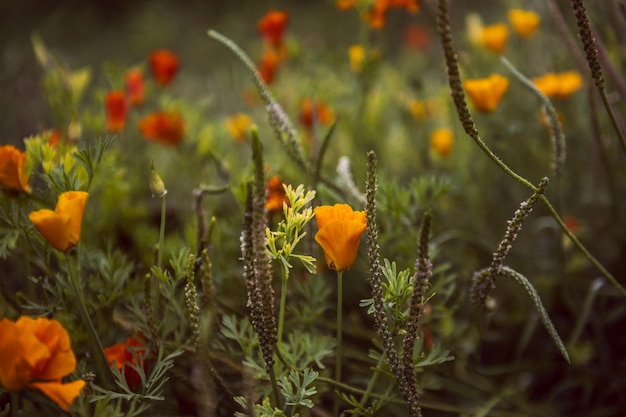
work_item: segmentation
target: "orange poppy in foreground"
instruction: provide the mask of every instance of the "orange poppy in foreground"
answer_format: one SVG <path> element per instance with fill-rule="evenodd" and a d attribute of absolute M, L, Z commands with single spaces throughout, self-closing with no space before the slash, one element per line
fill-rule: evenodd
<path fill-rule="evenodd" d="M 80 239 L 84 209 L 88 196 L 88 192 L 76 191 L 68 191 L 60 194 L 54 211 L 47 209 L 43 209 L 29 213 L 29 218 L 45 239 L 57 250 L 64 252 L 76 246 Z"/>
<path fill-rule="evenodd" d="M 484 112 L 493 112 L 497 107 L 503 96 L 508 89 L 509 83 L 508 79 L 498 74 L 493 74 L 486 78 L 465 80 L 463 85 L 473 103 L 477 110 Z"/>
<path fill-rule="evenodd" d="M 26 154 L 11 145 L 0 146 L 0 185 L 16 190 L 28 193 L 30 193 L 31 189 L 28 182 L 28 176 L 26 172 Z"/>
<path fill-rule="evenodd" d="M 139 336 L 130 336 L 125 342 L 116 344 L 110 347 L 104 348 L 104 352 L 110 367 L 116 367 L 124 374 L 127 384 L 132 391 L 136 391 L 140 384 L 141 380 L 139 373 L 133 367 L 139 366 L 140 362 L 136 361 L 135 357 L 140 361 L 145 357 L 148 351 L 144 346 L 144 340 Z M 132 354 L 134 349 L 135 355 Z"/>
<path fill-rule="evenodd" d="M 11 392 L 16 392 L 28 388 L 38 389 L 51 399 L 65 411 L 69 411 L 69 407 L 78 396 L 86 383 L 83 379 L 67 383 L 62 383 L 61 379 L 74 372 L 76 365 L 76 359 L 72 350 L 68 333 L 58 321 L 44 318 L 33 319 L 22 315 L 16 322 L 6 319 L 0 320 L 0 379 L 0 386 Z"/>
<path fill-rule="evenodd" d="M 343 204 L 336 204 L 333 206 L 319 206 L 314 209 L 315 216 L 318 227 L 318 231 L 315 237 L 316 242 L 322 247 L 325 257 L 327 265 L 330 269 L 341 271 L 350 267 L 355 263 L 361 236 L 366 229 L 366 215 L 364 211 L 354 211 L 349 205 Z"/>
<path fill-rule="evenodd" d="M 155 50 L 150 55 L 149 60 L 151 68 L 155 81 L 158 85 L 163 87 L 169 85 L 172 81 L 178 70 L 179 66 L 179 58 L 169 50 Z"/>
<path fill-rule="evenodd" d="M 139 123 L 139 128 L 142 135 L 148 140 L 167 145 L 177 145 L 182 139 L 185 132 L 184 122 L 180 113 L 176 112 L 160 111 L 162 112 L 155 112 L 141 119 Z"/>
<path fill-rule="evenodd" d="M 125 125 L 128 108 L 124 92 L 120 91 L 111 91 L 105 95 L 105 107 L 107 119 L 107 130 L 110 132 L 117 132 L 122 131 Z"/>
<path fill-rule="evenodd" d="M 288 20 L 288 16 L 287 12 L 274 10 L 269 12 L 257 23 L 257 27 L 262 36 L 267 40 L 274 45 L 279 45 L 282 43 L 284 34 Z"/>

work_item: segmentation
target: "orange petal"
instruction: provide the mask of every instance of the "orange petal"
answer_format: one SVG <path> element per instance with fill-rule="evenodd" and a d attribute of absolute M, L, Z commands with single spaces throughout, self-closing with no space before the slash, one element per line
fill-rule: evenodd
<path fill-rule="evenodd" d="M 62 252 L 66 251 L 71 247 L 70 240 L 70 229 L 71 217 L 68 215 L 63 215 L 47 209 L 43 209 L 29 213 L 29 218 L 45 239 L 56 249 Z"/>
<path fill-rule="evenodd" d="M 51 399 L 65 411 L 69 411 L 70 406 L 73 402 L 80 394 L 86 383 L 84 380 L 77 380 L 69 383 L 53 382 L 34 382 L 28 385 L 37 389 L 38 389 Z"/>
<path fill-rule="evenodd" d="M 328 267 L 335 270 L 340 271 L 350 267 L 355 262 L 360 242 L 360 238 L 366 228 L 365 223 L 355 220 L 344 221 L 332 220 L 322 228 L 318 232 L 315 237 L 316 242 L 322 246 Z"/>
<path fill-rule="evenodd" d="M 78 191 L 70 191 L 59 194 L 55 212 L 64 215 L 68 215 L 71 219 L 69 227 L 70 233 L 70 244 L 74 246 L 77 245 L 80 239 L 84 209 L 88 196 L 88 192 Z"/>
<path fill-rule="evenodd" d="M 40 343 L 34 335 L 19 328 L 16 323 L 4 318 L 0 323 L 0 363 L 0 385 L 9 391 L 15 392 L 20 390 L 27 386 L 32 377 L 33 369 L 39 364 L 44 362 L 50 357 L 50 353 L 44 344 Z"/>
<path fill-rule="evenodd" d="M 0 184 L 10 188 L 28 193 L 30 193 L 31 189 L 28 183 L 28 178 L 25 167 L 26 157 L 25 153 L 10 145 L 0 146 Z"/>
<path fill-rule="evenodd" d="M 178 70 L 179 66 L 179 60 L 177 56 L 170 51 L 166 50 L 158 50 L 152 52 L 149 58 L 150 64 L 155 81 L 160 86 L 166 86 L 170 84 Z"/>

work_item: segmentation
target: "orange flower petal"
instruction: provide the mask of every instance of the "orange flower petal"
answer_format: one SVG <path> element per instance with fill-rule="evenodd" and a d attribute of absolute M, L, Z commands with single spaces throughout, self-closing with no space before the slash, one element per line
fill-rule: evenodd
<path fill-rule="evenodd" d="M 247 137 L 250 127 L 253 122 L 249 116 L 245 114 L 240 113 L 229 117 L 226 121 L 226 127 L 230 134 L 239 142 L 244 141 Z"/>
<path fill-rule="evenodd" d="M 157 84 L 162 87 L 169 85 L 172 81 L 178 70 L 179 66 L 179 58 L 169 50 L 156 50 L 151 53 L 149 59 L 152 73 Z"/>
<path fill-rule="evenodd" d="M 451 130 L 446 128 L 436 129 L 430 136 L 430 141 L 431 149 L 438 155 L 444 158 L 449 156 L 452 151 L 454 143 L 454 138 L 453 134 Z"/>
<path fill-rule="evenodd" d="M 25 192 L 30 194 L 31 190 L 28 181 L 28 177 L 26 173 L 26 154 L 13 146 L 9 145 L 0 146 L 0 184 L 6 187 Z"/>
<path fill-rule="evenodd" d="M 128 71 L 125 76 L 126 94 L 130 105 L 139 105 L 143 103 L 144 99 L 144 87 L 143 72 L 137 69 L 133 69 Z"/>
<path fill-rule="evenodd" d="M 113 91 L 106 94 L 105 99 L 105 107 L 107 119 L 107 130 L 110 132 L 119 132 L 125 127 L 128 105 L 127 107 L 126 98 L 123 91 Z"/>
<path fill-rule="evenodd" d="M 350 267 L 355 262 L 360 242 L 360 238 L 366 228 L 366 224 L 355 220 L 346 221 L 332 220 L 317 232 L 315 239 L 322 248 L 329 268 L 335 270 L 340 271 Z"/>
<path fill-rule="evenodd" d="M 48 209 L 43 209 L 29 213 L 29 218 L 45 239 L 56 249 L 62 252 L 64 252 L 70 248 L 70 227 L 71 217 L 68 215 L 62 215 Z"/>
<path fill-rule="evenodd" d="M 29 385 L 41 391 L 64 410 L 69 411 L 70 406 L 73 402 L 80 394 L 86 383 L 84 380 L 77 380 L 69 383 L 53 382 L 34 382 Z"/>
<path fill-rule="evenodd" d="M 503 23 L 500 23 L 492 25 L 483 27 L 481 34 L 481 41 L 483 46 L 495 53 L 500 54 L 504 49 L 506 45 L 509 35 L 507 26 Z"/>
<path fill-rule="evenodd" d="M 147 116 L 140 120 L 139 127 L 141 134 L 148 140 L 167 145 L 176 145 L 181 141 L 184 135 L 185 129 L 182 117 L 178 112 L 164 112 L 155 112 Z"/>
<path fill-rule="evenodd" d="M 274 45 L 278 45 L 282 43 L 284 33 L 288 20 L 288 16 L 287 12 L 274 10 L 269 12 L 258 22 L 257 27 L 262 36 Z"/>
<path fill-rule="evenodd" d="M 488 112 L 493 112 L 497 107 L 503 96 L 508 89 L 509 83 L 508 79 L 498 74 L 493 74 L 486 78 L 465 80 L 463 85 L 474 105 L 479 111 Z"/>
<path fill-rule="evenodd" d="M 536 32 L 539 27 L 540 21 L 540 17 L 536 12 L 519 9 L 513 9 L 508 12 L 508 18 L 515 32 L 522 38 L 529 38 Z"/>

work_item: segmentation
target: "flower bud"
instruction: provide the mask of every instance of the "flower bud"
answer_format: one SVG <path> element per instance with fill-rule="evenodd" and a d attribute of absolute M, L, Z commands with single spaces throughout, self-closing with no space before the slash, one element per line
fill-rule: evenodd
<path fill-rule="evenodd" d="M 157 172 L 154 165 L 154 161 L 151 161 L 149 186 L 151 191 L 154 198 L 163 198 L 167 192 L 165 188 L 164 184 Z"/>

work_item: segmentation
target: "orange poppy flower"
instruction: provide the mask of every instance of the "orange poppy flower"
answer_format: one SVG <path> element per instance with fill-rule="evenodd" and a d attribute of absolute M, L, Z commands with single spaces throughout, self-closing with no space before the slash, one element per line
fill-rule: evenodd
<path fill-rule="evenodd" d="M 250 128 L 253 122 L 251 118 L 247 115 L 242 113 L 237 114 L 229 117 L 226 121 L 226 127 L 228 131 L 233 137 L 236 141 L 240 142 L 245 141 L 248 136 Z"/>
<path fill-rule="evenodd" d="M 283 203 L 289 204 L 283 184 L 281 177 L 278 175 L 274 175 L 269 179 L 266 189 L 266 195 L 267 195 L 265 207 L 267 211 L 272 212 L 281 212 L 283 208 Z"/>
<path fill-rule="evenodd" d="M 372 7 L 367 11 L 363 13 L 362 18 L 367 22 L 371 29 L 380 30 L 384 27 L 386 23 L 386 19 L 389 7 L 389 0 L 376 0 Z"/>
<path fill-rule="evenodd" d="M 430 36 L 428 31 L 424 27 L 414 24 L 407 27 L 404 32 L 404 43 L 408 48 L 416 50 L 424 50 L 428 48 L 430 44 Z"/>
<path fill-rule="evenodd" d="M 449 156 L 453 149 L 454 142 L 454 138 L 453 134 L 451 130 L 447 128 L 441 128 L 432 132 L 430 136 L 430 147 L 433 152 L 441 157 L 445 158 Z"/>
<path fill-rule="evenodd" d="M 330 269 L 341 271 L 352 266 L 355 261 L 360 242 L 360 238 L 366 229 L 366 215 L 364 211 L 354 211 L 349 205 L 343 204 L 336 204 L 333 206 L 319 206 L 314 209 L 315 216 L 318 227 L 318 231 L 315 237 L 316 242 L 322 247 L 327 265 Z"/>
<path fill-rule="evenodd" d="M 183 138 L 185 131 L 184 123 L 181 114 L 177 112 L 160 111 L 162 112 L 154 112 L 140 120 L 139 127 L 141 134 L 148 140 L 166 145 L 177 145 Z"/>
<path fill-rule="evenodd" d="M 536 87 L 548 97 L 554 97 L 562 99 L 566 99 L 572 94 L 581 88 L 583 84 L 582 76 L 576 71 L 569 71 L 562 73 L 548 73 L 543 76 L 536 78 L 532 80 Z"/>
<path fill-rule="evenodd" d="M 169 50 L 155 50 L 150 55 L 149 60 L 155 82 L 162 87 L 169 85 L 172 81 L 178 70 L 179 66 L 179 58 Z"/>
<path fill-rule="evenodd" d="M 534 34 L 539 27 L 540 21 L 540 17 L 536 12 L 517 9 L 511 9 L 508 13 L 508 18 L 513 28 L 517 35 L 523 38 L 529 38 L 534 35 Z"/>
<path fill-rule="evenodd" d="M 29 213 L 29 218 L 45 239 L 57 250 L 64 252 L 76 246 L 80 239 L 84 209 L 88 196 L 88 192 L 76 191 L 68 191 L 60 194 L 54 211 L 47 209 L 43 209 Z"/>
<path fill-rule="evenodd" d="M 126 93 L 129 105 L 141 105 L 144 100 L 144 87 L 143 72 L 137 69 L 133 69 L 126 72 L 125 79 Z"/>
<path fill-rule="evenodd" d="M 494 25 L 486 26 L 482 27 L 480 37 L 482 45 L 493 52 L 499 54 L 505 49 L 509 34 L 507 26 L 503 23 L 499 23 Z"/>
<path fill-rule="evenodd" d="M 140 384 L 141 379 L 136 369 L 132 368 L 140 365 L 135 360 L 132 350 L 135 350 L 137 359 L 145 358 L 148 351 L 145 347 L 145 343 L 142 337 L 137 335 L 129 337 L 125 342 L 116 344 L 110 347 L 104 348 L 104 352 L 110 367 L 116 367 L 123 372 L 127 383 L 129 387 L 132 391 L 136 391 Z"/>
<path fill-rule="evenodd" d="M 463 85 L 473 103 L 477 110 L 484 112 L 493 112 L 497 107 L 503 96 L 508 89 L 509 83 L 508 79 L 498 74 L 493 74 L 486 78 L 465 80 Z"/>
<path fill-rule="evenodd" d="M 284 34 L 288 20 L 288 14 L 283 11 L 271 10 L 262 19 L 257 22 L 257 27 L 262 36 L 272 44 L 274 45 L 278 45 L 282 44 Z"/>
<path fill-rule="evenodd" d="M 315 101 L 309 98 L 305 98 L 301 100 L 299 120 L 302 125 L 309 130 L 313 129 L 314 117 L 316 122 L 322 125 L 326 125 L 330 123 L 334 120 L 334 113 L 332 109 L 323 102 L 319 101 Z"/>
<path fill-rule="evenodd" d="M 337 9 L 341 10 L 345 10 L 356 7 L 357 1 L 355 0 L 337 0 L 336 5 Z"/>
<path fill-rule="evenodd" d="M 56 129 L 52 129 L 46 132 L 44 132 L 49 134 L 49 138 L 48 143 L 51 147 L 55 148 L 58 144 L 61 139 L 61 133 Z"/>
<path fill-rule="evenodd" d="M 105 107 L 107 119 L 107 130 L 110 132 L 120 132 L 125 126 L 128 107 L 124 92 L 120 91 L 113 91 L 106 94 L 105 99 Z"/>
<path fill-rule="evenodd" d="M 267 49 L 263 55 L 261 61 L 259 65 L 259 72 L 262 80 L 268 85 L 272 84 L 274 80 L 278 64 L 281 60 L 280 54 L 273 49 Z"/>
<path fill-rule="evenodd" d="M 61 382 L 62 378 L 72 373 L 76 367 L 76 359 L 71 347 L 69 335 L 58 321 L 44 318 L 33 319 L 23 316 L 14 322 L 4 318 L 0 323 L 0 386 L 11 392 L 16 392 L 26 388 L 34 388 L 39 390 L 51 399 L 64 410 L 68 411 L 71 404 L 78 396 L 86 383 L 82 380 L 65 383 Z"/>
<path fill-rule="evenodd" d="M 31 189 L 28 182 L 28 175 L 26 172 L 26 154 L 11 145 L 2 145 L 0 148 L 0 185 L 16 190 L 28 193 L 30 193 Z"/>

